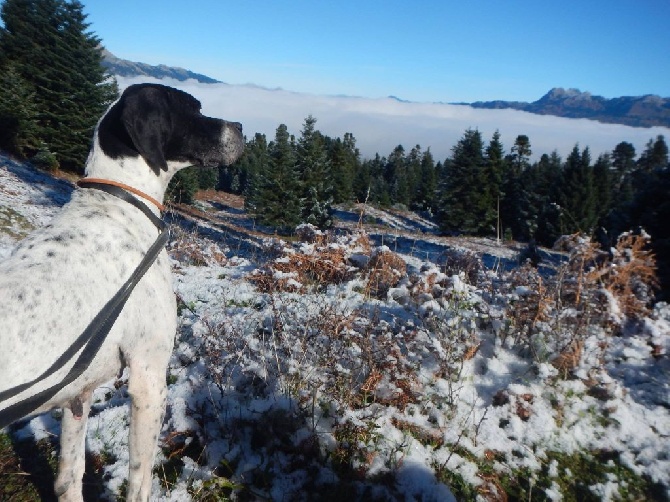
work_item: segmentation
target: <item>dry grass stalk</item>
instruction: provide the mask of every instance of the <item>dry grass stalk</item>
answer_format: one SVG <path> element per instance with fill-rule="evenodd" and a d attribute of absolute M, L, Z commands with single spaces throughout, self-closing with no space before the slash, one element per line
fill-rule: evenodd
<path fill-rule="evenodd" d="M 361 387 L 361 391 L 367 393 L 371 393 L 375 391 L 379 383 L 382 379 L 383 374 L 376 369 L 373 369 L 370 373 L 363 385 Z"/>
<path fill-rule="evenodd" d="M 367 293 L 378 298 L 384 298 L 388 292 L 390 288 L 395 287 L 406 274 L 406 264 L 402 258 L 397 254 L 390 251 L 383 250 L 373 254 L 368 265 L 370 272 L 366 289 Z"/>
<path fill-rule="evenodd" d="M 202 239 L 198 237 L 192 232 L 185 231 L 179 227 L 173 227 L 171 230 L 173 237 L 170 243 L 168 251 L 172 258 L 185 265 L 202 266 L 210 266 L 217 265 L 222 266 L 227 263 L 227 258 L 218 245 L 213 242 L 209 242 L 206 246 L 202 246 Z"/>
<path fill-rule="evenodd" d="M 478 494 L 482 496 L 487 502 L 507 502 L 508 498 L 507 494 L 497 474 L 488 474 L 478 473 L 477 476 L 483 480 L 484 484 L 479 486 L 477 489 Z"/>
<path fill-rule="evenodd" d="M 477 353 L 478 352 L 482 342 L 478 342 L 473 345 L 470 345 L 466 350 L 464 354 L 463 359 L 467 361 L 468 360 L 472 359 Z"/>
<path fill-rule="evenodd" d="M 617 300 L 620 308 L 627 317 L 638 319 L 649 314 L 649 304 L 653 297 L 653 289 L 658 287 L 657 269 L 655 256 L 649 248 L 649 238 L 646 234 L 638 235 L 627 233 L 619 237 L 616 247 L 616 253 L 612 261 L 592 272 L 592 278 L 599 281 Z"/>
<path fill-rule="evenodd" d="M 395 417 L 393 417 L 390 422 L 400 431 L 408 433 L 422 444 L 431 446 L 434 448 L 439 448 L 444 445 L 444 434 L 439 430 L 427 428 L 411 422 Z"/>
<path fill-rule="evenodd" d="M 250 280 L 255 283 L 260 291 L 268 293 L 280 291 L 296 292 L 311 284 L 323 285 L 340 283 L 348 279 L 350 275 L 350 270 L 345 257 L 345 251 L 341 248 L 326 247 L 317 249 L 313 254 L 291 254 L 285 255 L 256 271 L 250 276 Z"/>
<path fill-rule="evenodd" d="M 552 366 L 565 373 L 571 372 L 573 370 L 578 366 L 582 356 L 584 343 L 582 340 L 573 340 L 556 358 L 551 361 Z"/>

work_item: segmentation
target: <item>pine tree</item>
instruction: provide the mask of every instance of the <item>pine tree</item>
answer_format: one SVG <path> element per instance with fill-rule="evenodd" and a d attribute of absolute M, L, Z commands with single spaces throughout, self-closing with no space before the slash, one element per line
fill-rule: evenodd
<path fill-rule="evenodd" d="M 407 163 L 405 155 L 405 151 L 402 145 L 399 145 L 394 148 L 393 152 L 389 155 L 385 169 L 384 179 L 388 187 L 390 199 L 392 204 L 401 204 L 406 207 L 409 207 L 410 195 L 410 188 L 407 170 Z"/>
<path fill-rule="evenodd" d="M 384 178 L 385 170 L 387 163 L 386 159 L 377 153 L 373 159 L 364 161 L 355 179 L 355 185 L 354 189 L 356 198 L 359 202 L 367 202 L 373 204 L 377 204 L 384 207 L 391 205 L 391 200 L 388 186 Z"/>
<path fill-rule="evenodd" d="M 606 153 L 599 156 L 593 168 L 595 208 L 596 215 L 598 220 L 605 217 L 610 211 L 612 204 L 613 168 L 610 155 Z"/>
<path fill-rule="evenodd" d="M 663 135 L 658 135 L 655 141 L 650 139 L 646 146 L 645 150 L 641 155 L 637 163 L 638 169 L 648 173 L 658 168 L 664 168 L 668 163 L 668 148 Z"/>
<path fill-rule="evenodd" d="M 565 233 L 584 232 L 589 233 L 593 231 L 597 222 L 596 203 L 594 184 L 593 169 L 590 163 L 590 154 L 588 146 L 581 153 L 578 145 L 576 145 L 566 160 L 563 170 L 561 185 L 560 202 Z"/>
<path fill-rule="evenodd" d="M 337 138 L 329 142 L 328 153 L 332 171 L 333 187 L 333 198 L 335 203 L 341 203 L 351 201 L 354 197 L 354 179 L 360 167 L 360 153 L 356 146 L 356 140 L 352 133 L 345 133 L 344 138 Z"/>
<path fill-rule="evenodd" d="M 69 169 L 81 170 L 88 151 L 93 129 L 99 117 L 118 93 L 116 83 L 110 80 L 101 64 L 102 56 L 99 38 L 89 31 L 81 2 L 60 0 L 5 0 L 0 11 L 4 26 L 0 31 L 0 50 L 3 67 L 12 64 L 24 82 L 29 83 L 37 115 L 37 134 L 56 155 L 62 166 Z"/>
<path fill-rule="evenodd" d="M 485 217 L 488 201 L 482 197 L 481 188 L 485 163 L 481 133 L 477 130 L 468 129 L 452 150 L 452 157 L 446 162 L 439 184 L 439 205 L 437 217 L 438 223 L 442 231 L 447 233 L 460 232 L 471 234 L 486 234 L 492 231 Z"/>
<path fill-rule="evenodd" d="M 331 167 L 325 146 L 324 138 L 319 131 L 315 129 L 316 119 L 310 115 L 305 119 L 300 137 L 297 143 L 296 165 L 300 181 L 301 199 L 301 216 L 303 222 L 312 224 L 322 229 L 332 226 L 332 214 L 333 190 L 331 174 Z"/>
<path fill-rule="evenodd" d="M 495 233 L 497 238 L 502 237 L 502 228 L 500 228 L 501 218 L 500 209 L 501 201 L 504 195 L 503 188 L 503 178 L 506 163 L 503 145 L 500 139 L 500 133 L 496 130 L 485 151 L 485 162 L 486 160 L 485 172 L 487 196 L 487 203 L 491 206 L 487 213 L 487 222 L 491 227 L 496 229 Z"/>
<path fill-rule="evenodd" d="M 250 201 L 249 208 L 262 224 L 276 228 L 279 232 L 289 233 L 301 222 L 301 199 L 299 174 L 296 167 L 295 144 L 294 139 L 290 136 L 286 124 L 281 124 L 276 131 L 274 140 L 268 147 L 269 154 L 266 166 L 258 173 L 254 184 L 252 201 Z"/>
<path fill-rule="evenodd" d="M 261 181 L 264 175 L 269 171 L 270 159 L 269 148 L 265 134 L 256 133 L 253 139 L 246 143 L 244 151 L 241 157 L 236 164 L 239 168 L 239 176 L 238 181 L 241 185 L 239 189 L 244 193 L 245 199 L 245 207 L 251 213 L 256 215 L 259 211 L 259 205 L 261 201 Z M 233 180 L 234 176 L 231 179 L 231 190 Z"/>
<path fill-rule="evenodd" d="M 630 176 L 635 168 L 635 161 L 636 153 L 635 148 L 631 143 L 625 142 L 621 142 L 615 148 L 612 153 L 612 165 L 616 175 L 614 181 L 614 194 L 618 200 L 623 196 L 629 201 L 632 197 L 632 186 L 630 186 Z M 624 187 L 624 183 L 628 183 L 629 187 Z"/>
<path fill-rule="evenodd" d="M 422 161 L 423 155 L 421 146 L 417 144 L 411 149 L 409 154 L 405 157 L 405 175 L 407 178 L 407 189 L 408 193 L 407 202 L 408 207 L 413 210 L 422 209 L 422 204 L 419 199 L 419 188 L 421 184 L 422 166 Z"/>
<path fill-rule="evenodd" d="M 529 166 L 529 160 L 532 153 L 529 138 L 525 135 L 518 135 L 512 148 L 511 153 L 504 166 L 506 170 L 503 174 L 503 190 L 504 194 L 501 204 L 501 211 L 503 227 L 511 232 L 512 237 L 517 240 L 525 241 L 529 240 L 535 231 L 536 225 L 535 215 L 530 198 L 530 194 L 526 185 L 526 171 Z"/>
<path fill-rule="evenodd" d="M 415 205 L 420 210 L 432 212 L 435 206 L 435 199 L 437 187 L 438 171 L 435 164 L 433 156 L 429 148 L 423 154 L 421 158 L 420 173 L 420 180 L 418 185 Z"/>
<path fill-rule="evenodd" d="M 537 228 L 534 237 L 537 243 L 546 246 L 552 246 L 555 242 L 563 233 L 560 207 L 559 202 L 559 188 L 562 175 L 562 166 L 563 162 L 559 154 L 555 150 L 549 155 L 543 154 L 536 166 L 537 175 L 537 181 L 534 189 L 542 201 L 537 219 Z"/>
<path fill-rule="evenodd" d="M 35 152 L 39 148 L 40 142 L 37 136 L 37 113 L 34 103 L 34 97 L 27 84 L 12 65 L 8 64 L 3 71 L 0 71 L 0 148 L 22 157 L 29 152 Z"/>

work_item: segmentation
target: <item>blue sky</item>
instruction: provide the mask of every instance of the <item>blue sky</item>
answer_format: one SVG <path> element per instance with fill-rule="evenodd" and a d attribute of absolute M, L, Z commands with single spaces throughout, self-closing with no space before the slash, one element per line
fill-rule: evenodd
<path fill-rule="evenodd" d="M 392 95 L 412 101 L 468 102 L 494 99 L 536 101 L 552 87 L 571 87 L 607 97 L 648 94 L 670 97 L 670 0 L 588 0 L 555 2 L 514 0 L 480 1 L 387 1 L 341 0 L 337 2 L 314 0 L 275 1 L 267 0 L 194 0 L 190 2 L 171 0 L 83 0 L 92 29 L 111 52 L 122 58 L 149 63 L 184 67 L 232 84 L 254 84 L 316 94 L 342 94 L 377 98 Z"/>

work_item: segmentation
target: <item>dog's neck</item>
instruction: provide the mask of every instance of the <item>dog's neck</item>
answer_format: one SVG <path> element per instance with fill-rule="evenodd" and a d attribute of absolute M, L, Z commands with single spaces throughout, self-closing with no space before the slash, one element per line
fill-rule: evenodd
<path fill-rule="evenodd" d="M 96 141 L 90 153 L 86 164 L 85 173 L 86 177 L 103 179 L 130 186 L 137 190 L 162 203 L 169 182 L 176 172 L 191 164 L 184 162 L 168 162 L 168 171 L 162 171 L 157 176 L 141 156 L 112 159 L 105 155 Z"/>

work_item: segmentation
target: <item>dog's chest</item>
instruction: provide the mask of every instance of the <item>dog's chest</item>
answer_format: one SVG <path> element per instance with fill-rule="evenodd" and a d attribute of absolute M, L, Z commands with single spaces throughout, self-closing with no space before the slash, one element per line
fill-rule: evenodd
<path fill-rule="evenodd" d="M 9 259 L 0 263 L 0 289 L 3 293 L 3 307 L 0 311 L 0 340 L 7 351 L 26 364 L 39 365 L 45 353 L 57 353 L 68 346 L 113 296 L 132 273 L 157 235 L 157 230 L 145 216 L 122 201 L 107 206 L 99 204 L 100 197 L 94 197 L 93 204 L 88 204 L 85 197 L 73 197 L 73 201 L 53 220 L 52 224 L 24 239 Z M 169 270 L 164 260 L 153 267 L 143 280 L 169 284 Z M 47 335 L 35 337 L 38 332 Z"/>

